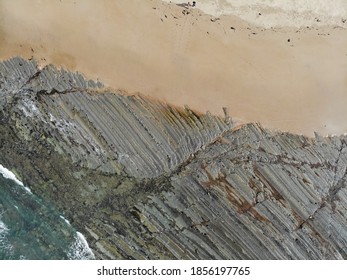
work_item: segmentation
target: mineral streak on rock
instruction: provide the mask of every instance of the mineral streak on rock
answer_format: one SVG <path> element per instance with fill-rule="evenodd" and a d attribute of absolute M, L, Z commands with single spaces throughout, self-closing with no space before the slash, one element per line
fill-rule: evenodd
<path fill-rule="evenodd" d="M 12 168 L 35 193 L 55 206 L 87 239 L 97 258 L 106 259 L 124 258 L 149 259 L 347 259 L 347 195 L 346 187 L 347 136 L 309 138 L 302 136 L 266 130 L 256 123 L 234 128 L 226 108 L 224 118 L 196 113 L 188 108 L 181 109 L 139 95 L 127 96 L 104 87 L 101 83 L 87 80 L 81 75 L 50 66 L 39 69 L 35 62 L 14 58 L 0 64 L 0 164 Z"/>
<path fill-rule="evenodd" d="M 280 259 L 341 259 L 347 257 L 346 212 L 346 137 L 335 138 L 309 139 L 301 136 L 267 131 L 256 125 L 250 124 L 237 130 L 225 132 L 221 139 L 196 156 L 195 160 L 185 167 L 182 172 L 171 177 L 172 189 L 162 193 L 161 197 L 153 197 L 144 204 L 136 206 L 142 218 L 142 223 L 148 234 L 165 243 L 174 251 L 176 257 L 181 257 L 183 248 L 187 257 L 194 258 Z"/>

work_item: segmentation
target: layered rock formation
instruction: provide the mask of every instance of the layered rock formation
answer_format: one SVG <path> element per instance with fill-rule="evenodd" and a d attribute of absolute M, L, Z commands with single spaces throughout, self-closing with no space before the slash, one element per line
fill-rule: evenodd
<path fill-rule="evenodd" d="M 87 80 L 82 75 L 48 66 L 40 70 L 35 62 L 14 58 L 0 64 L 0 163 L 15 171 L 34 193 L 54 205 L 87 239 L 97 258 L 106 259 L 126 258 L 147 259 L 347 259 L 347 223 L 346 166 L 347 158 L 346 137 L 317 137 L 313 139 L 302 136 L 266 130 L 256 123 L 234 128 L 228 116 L 222 118 L 174 107 L 139 95 L 130 96 L 105 88 L 101 83 Z"/>

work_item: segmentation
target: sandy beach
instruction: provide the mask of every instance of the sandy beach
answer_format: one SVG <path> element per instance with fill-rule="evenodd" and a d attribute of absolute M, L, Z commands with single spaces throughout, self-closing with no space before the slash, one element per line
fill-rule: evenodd
<path fill-rule="evenodd" d="M 0 0 L 0 58 L 5 59 L 17 55 L 37 59 L 42 66 L 50 63 L 83 73 L 89 78 L 98 79 L 106 85 L 132 94 L 137 92 L 181 106 L 186 104 L 191 108 L 202 112 L 209 111 L 215 114 L 223 114 L 222 107 L 228 107 L 231 117 L 240 122 L 258 121 L 266 127 L 310 135 L 317 130 L 321 135 L 347 133 L 347 30 L 337 26 L 265 28 L 255 26 L 233 15 L 215 17 L 204 13 L 197 8 L 185 12 L 181 6 L 156 0 L 78 1 L 58 1 Z"/>

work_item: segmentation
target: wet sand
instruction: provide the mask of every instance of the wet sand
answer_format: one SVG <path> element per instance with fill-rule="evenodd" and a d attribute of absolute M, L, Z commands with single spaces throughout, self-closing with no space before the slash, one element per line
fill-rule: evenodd
<path fill-rule="evenodd" d="M 222 107 L 228 107 L 231 116 L 240 121 L 257 121 L 267 127 L 311 135 L 316 131 L 322 134 L 338 134 L 347 132 L 347 38 L 347 29 L 328 27 L 293 29 L 289 28 L 265 29 L 253 26 L 233 16 L 212 17 L 195 9 L 184 15 L 181 7 L 156 0 L 76 1 L 0 0 L 0 58 L 5 59 L 18 54 L 26 58 L 34 57 L 43 65 L 51 63 L 84 73 L 87 77 L 100 80 L 109 86 L 132 93 L 139 92 L 181 106 L 187 104 L 194 109 L 222 115 Z"/>

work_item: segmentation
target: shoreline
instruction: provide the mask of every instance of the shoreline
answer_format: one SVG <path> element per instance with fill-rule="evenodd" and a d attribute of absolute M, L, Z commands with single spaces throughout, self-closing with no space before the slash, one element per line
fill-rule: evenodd
<path fill-rule="evenodd" d="M 328 6 L 325 6 L 326 3 L 320 3 L 316 0 L 311 1 L 305 1 L 305 3 L 300 5 L 300 1 L 291 1 L 291 4 L 285 3 L 285 1 L 269 2 L 264 1 L 262 2 L 254 0 L 246 1 L 239 1 L 235 0 L 230 3 L 226 0 L 222 1 L 201 0 L 197 1 L 195 9 L 199 9 L 204 13 L 213 17 L 230 16 L 236 16 L 254 26 L 265 28 L 276 27 L 274 28 L 289 27 L 300 28 L 308 26 L 313 27 L 327 27 L 327 26 L 347 28 L 347 4 L 336 1 Z M 179 5 L 183 0 L 161 0 L 164 2 Z"/>
<path fill-rule="evenodd" d="M 228 107 L 232 119 L 246 122 L 260 122 L 264 127 L 312 136 L 315 130 L 323 135 L 332 134 L 342 134 L 347 131 L 345 108 L 347 104 L 345 94 L 347 87 L 347 38 L 345 29 L 332 27 L 293 29 L 295 28 L 267 29 L 253 26 L 234 16 L 222 16 L 218 19 L 193 9 L 189 15 L 182 14 L 182 8 L 159 1 L 134 1 L 120 1 L 116 3 L 85 1 L 63 1 L 59 3 L 40 3 L 36 1 L 30 6 L 17 7 L 9 1 L 3 1 L 3 20 L 0 26 L 0 59 L 19 55 L 25 58 L 34 57 L 41 65 L 52 64 L 83 73 L 89 78 L 102 81 L 106 86 L 124 91 L 130 94 L 138 93 L 181 107 L 187 105 L 193 110 L 223 116 L 222 107 Z M 61 22 L 61 14 L 65 14 L 64 23 Z M 16 7 L 16 15 L 12 13 Z M 92 14 L 92 18 L 85 17 Z"/>

